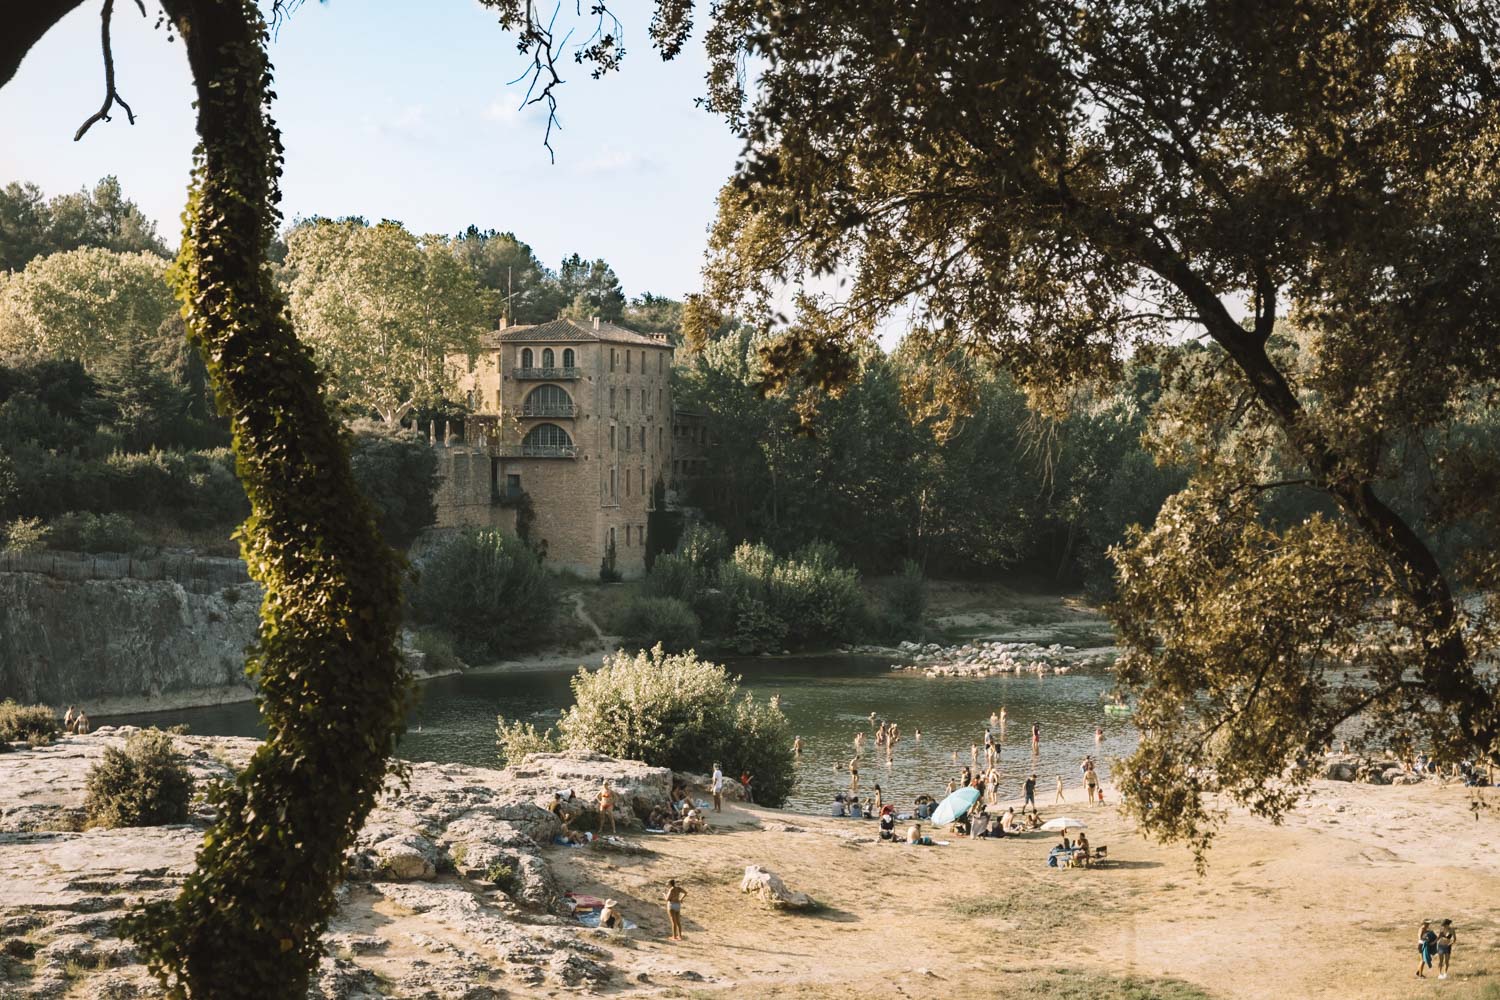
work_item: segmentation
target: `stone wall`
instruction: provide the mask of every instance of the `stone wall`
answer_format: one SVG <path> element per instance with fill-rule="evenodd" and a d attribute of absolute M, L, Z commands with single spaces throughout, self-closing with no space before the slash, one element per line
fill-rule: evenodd
<path fill-rule="evenodd" d="M 244 672 L 246 649 L 256 634 L 260 590 L 254 583 L 227 587 L 207 593 L 195 593 L 172 581 L 110 580 L 59 580 L 37 573 L 0 573 L 0 698 L 55 705 L 81 704 L 93 715 L 245 700 L 254 694 Z"/>

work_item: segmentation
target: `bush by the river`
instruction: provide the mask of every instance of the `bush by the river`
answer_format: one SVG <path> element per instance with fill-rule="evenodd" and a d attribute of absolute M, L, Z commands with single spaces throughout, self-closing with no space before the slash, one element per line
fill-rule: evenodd
<path fill-rule="evenodd" d="M 886 641 L 918 640 L 921 636 L 928 599 L 927 582 L 918 565 L 907 559 L 898 573 L 877 582 L 877 598 L 872 609 L 872 631 Z"/>
<path fill-rule="evenodd" d="M 440 541 L 421 561 L 408 595 L 416 623 L 438 628 L 451 636 L 460 656 L 469 661 L 502 656 L 537 645 L 549 638 L 557 605 L 557 587 L 553 576 L 545 570 L 537 552 L 518 539 L 493 529 L 472 529 L 458 532 Z"/>
<path fill-rule="evenodd" d="M 61 727 L 55 712 L 51 707 L 44 705 L 23 705 L 11 699 L 0 701 L 0 743 L 13 742 L 45 742 L 57 735 Z"/>
<path fill-rule="evenodd" d="M 102 758 L 90 771 L 87 778 L 85 809 L 89 826 L 107 828 L 152 826 L 186 822 L 194 782 L 182 757 L 175 752 L 170 734 L 148 728 L 128 735 L 123 751 L 112 747 L 106 749 Z"/>
<path fill-rule="evenodd" d="M 658 556 L 644 583 L 645 601 L 680 601 L 697 616 L 702 636 L 745 654 L 781 651 L 785 646 L 801 647 L 826 645 L 858 638 L 872 617 L 856 571 L 842 564 L 835 549 L 825 543 L 812 543 L 785 557 L 762 543 L 743 543 L 731 552 L 722 529 L 697 524 L 685 533 L 676 553 Z M 632 642 L 647 645 L 658 639 L 671 645 L 671 635 L 630 635 Z M 646 610 L 641 606 L 636 620 L 645 625 Z"/>
<path fill-rule="evenodd" d="M 550 728 L 540 732 L 532 722 L 509 722 L 501 715 L 497 720 L 497 753 L 502 766 L 518 765 L 529 753 L 555 752 L 561 749 L 561 743 L 554 729 Z"/>
<path fill-rule="evenodd" d="M 775 699 L 765 702 L 744 691 L 723 666 L 699 659 L 692 653 L 670 654 L 658 646 L 649 651 L 613 653 L 596 672 L 581 669 L 571 682 L 575 704 L 559 721 L 557 743 L 528 724 L 500 724 L 498 737 L 506 758 L 515 761 L 526 748 L 590 749 L 616 757 L 684 771 L 707 772 L 718 760 L 727 776 L 750 771 L 757 803 L 779 806 L 789 797 L 795 778 L 791 728 Z"/>
<path fill-rule="evenodd" d="M 698 617 L 684 601 L 670 597 L 643 597 L 635 600 L 625 610 L 622 631 L 622 642 L 628 648 L 643 648 L 659 644 L 672 653 L 692 648 L 698 642 L 700 625 Z"/>

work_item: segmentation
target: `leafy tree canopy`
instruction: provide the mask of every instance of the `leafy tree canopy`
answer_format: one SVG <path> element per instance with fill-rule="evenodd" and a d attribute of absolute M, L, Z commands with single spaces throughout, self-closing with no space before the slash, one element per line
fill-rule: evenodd
<path fill-rule="evenodd" d="M 601 258 L 589 262 L 576 253 L 563 260 L 558 273 L 558 281 L 562 300 L 565 304 L 564 316 L 583 321 L 595 315 L 607 321 L 621 320 L 625 307 L 626 299 L 617 276 L 610 265 Z"/>
<path fill-rule="evenodd" d="M 474 273 L 460 262 L 443 236 L 416 237 L 398 223 L 386 221 L 371 227 L 358 220 L 318 220 L 289 233 L 287 267 L 292 273 L 289 296 L 293 321 L 301 339 L 312 347 L 336 397 L 357 414 L 373 413 L 393 426 L 415 407 L 435 405 L 449 398 L 452 388 L 443 359 L 450 354 L 475 353 L 485 321 L 485 300 Z"/>
<path fill-rule="evenodd" d="M 36 257 L 87 247 L 126 252 L 147 252 L 166 257 L 169 251 L 157 233 L 155 223 L 145 216 L 135 203 L 125 198 L 117 178 L 107 175 L 90 190 L 53 196 L 49 201 L 38 186 L 29 182 L 10 182 L 0 192 L 0 270 L 20 270 Z"/>

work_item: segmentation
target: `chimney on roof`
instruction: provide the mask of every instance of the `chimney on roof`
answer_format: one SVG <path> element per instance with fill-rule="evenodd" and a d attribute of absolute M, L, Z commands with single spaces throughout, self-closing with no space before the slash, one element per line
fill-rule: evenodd
<path fill-rule="evenodd" d="M 499 319 L 498 329 L 502 331 L 506 330 L 508 326 L 508 317 L 503 313 Z"/>
<path fill-rule="evenodd" d="M 592 321 L 593 329 L 597 331 L 600 329 L 600 318 L 597 314 L 592 317 Z"/>

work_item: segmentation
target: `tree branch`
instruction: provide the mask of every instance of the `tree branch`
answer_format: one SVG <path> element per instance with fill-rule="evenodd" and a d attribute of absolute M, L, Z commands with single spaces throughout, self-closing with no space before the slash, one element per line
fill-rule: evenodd
<path fill-rule="evenodd" d="M 135 120 L 132 109 L 119 95 L 116 88 L 110 31 L 114 0 L 104 0 L 101 12 L 101 46 L 105 72 L 106 94 L 100 109 L 83 122 L 75 133 L 74 142 L 79 141 L 93 125 L 100 120 L 110 121 L 109 111 L 117 103 L 125 112 L 129 122 L 133 125 Z M 147 14 L 142 0 L 135 1 L 143 16 Z"/>
<path fill-rule="evenodd" d="M 81 4 L 84 0 L 35 0 L 31 2 L 11 5 L 12 9 L 6 13 L 6 32 L 0 34 L 0 88 L 11 81 L 27 53 L 49 30 Z"/>

